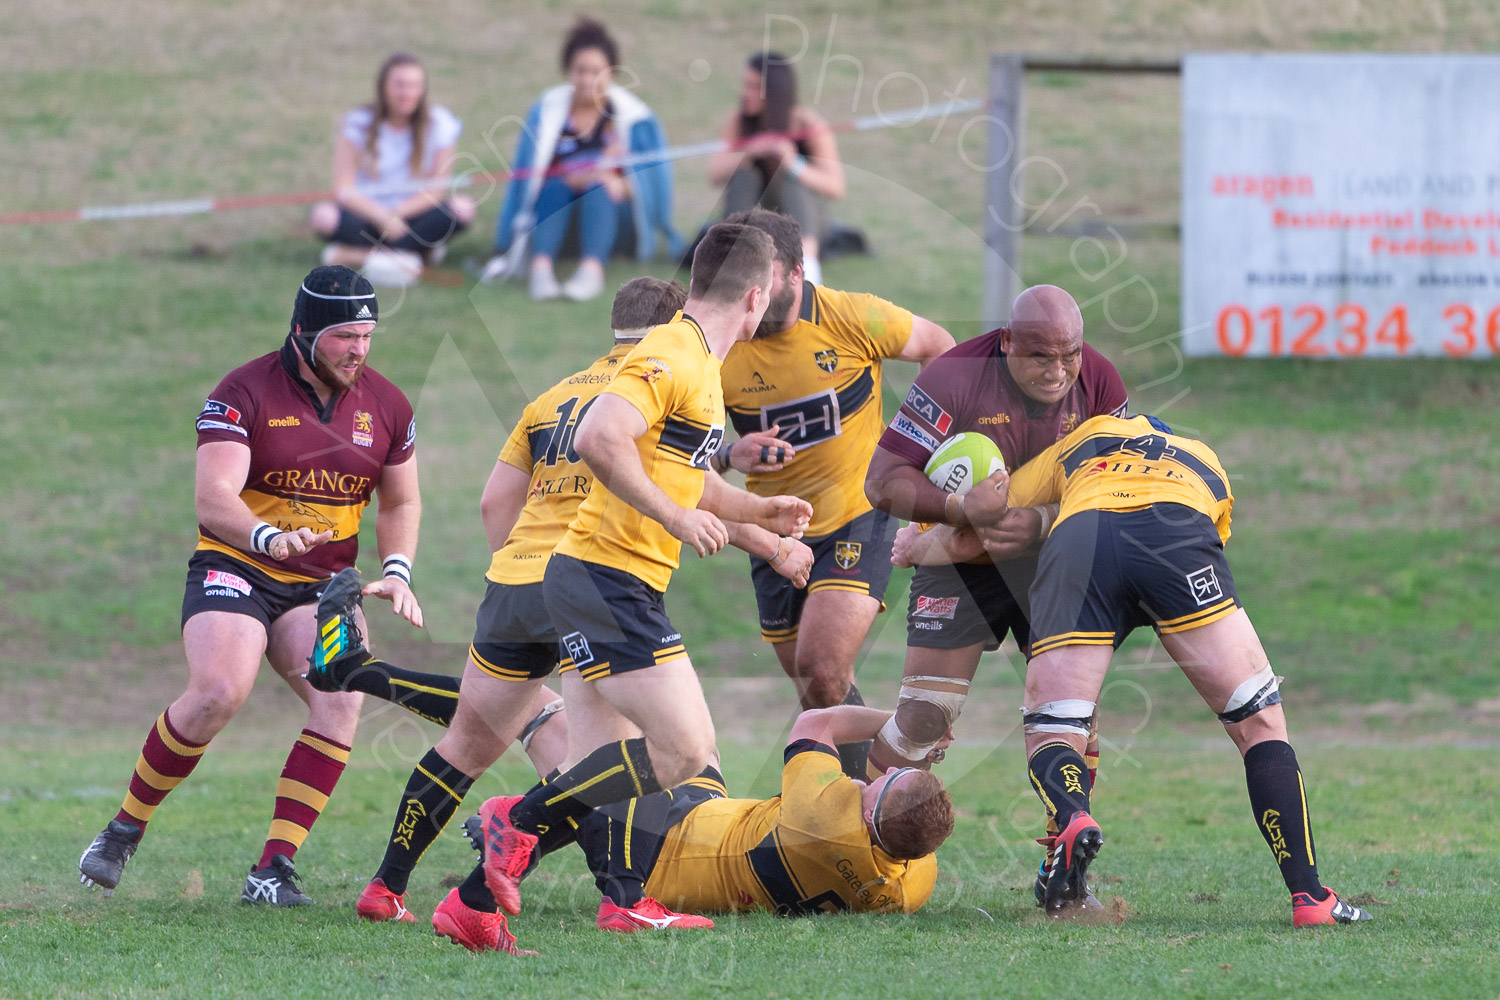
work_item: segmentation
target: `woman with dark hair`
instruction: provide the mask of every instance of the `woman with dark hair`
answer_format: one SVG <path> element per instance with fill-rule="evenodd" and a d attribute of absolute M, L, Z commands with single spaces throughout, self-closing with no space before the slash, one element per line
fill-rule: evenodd
<path fill-rule="evenodd" d="M 832 131 L 816 110 L 797 104 L 796 79 L 791 63 L 780 53 L 769 51 L 751 55 L 743 76 L 739 107 L 728 117 L 721 135 L 733 148 L 713 155 L 708 168 L 712 184 L 726 186 L 725 205 L 728 214 L 759 206 L 786 213 L 798 222 L 802 231 L 804 273 L 813 284 L 821 283 L 819 248 L 827 227 L 828 203 L 845 195 L 844 173 Z"/>
<path fill-rule="evenodd" d="M 601 167 L 598 161 L 659 150 L 667 144 L 658 118 L 640 99 L 613 81 L 619 57 L 617 44 L 601 23 L 584 18 L 576 23 L 564 41 L 560 62 L 569 82 L 546 91 L 530 111 L 513 159 L 521 174 L 511 181 L 498 223 L 495 253 L 480 276 L 483 283 L 529 270 L 530 294 L 536 301 L 564 297 L 579 301 L 595 298 L 604 289 L 604 267 L 624 226 L 632 229 L 638 258 L 652 257 L 656 231 L 666 234 L 669 254 L 681 253 L 681 242 L 671 227 L 672 172 L 667 162 L 646 160 Z M 579 266 L 567 283 L 558 284 L 554 265 L 576 213 L 578 220 Z M 526 269 L 527 245 L 533 254 Z"/>
<path fill-rule="evenodd" d="M 408 184 L 418 180 L 445 181 L 451 176 L 461 123 L 446 107 L 428 103 L 425 71 L 416 56 L 399 52 L 387 58 L 377 74 L 374 102 L 344 114 L 336 137 L 332 179 L 338 201 L 317 203 L 310 212 L 310 224 L 316 234 L 330 242 L 323 252 L 323 264 L 339 264 L 362 270 L 372 283 L 401 286 L 414 283 L 424 263 L 443 256 L 445 241 L 472 221 L 476 207 L 471 199 L 436 186 L 413 191 Z"/>

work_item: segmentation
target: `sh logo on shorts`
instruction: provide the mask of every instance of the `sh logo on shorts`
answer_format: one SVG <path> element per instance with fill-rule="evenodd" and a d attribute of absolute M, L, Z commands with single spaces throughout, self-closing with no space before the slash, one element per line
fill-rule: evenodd
<path fill-rule="evenodd" d="M 1209 565 L 1186 575 L 1186 580 L 1198 605 L 1202 607 L 1223 599 L 1224 594 L 1213 567 Z"/>
<path fill-rule="evenodd" d="M 562 641 L 572 662 L 575 667 L 582 667 L 593 662 L 594 658 L 586 638 L 581 632 L 575 632 L 562 637 Z"/>
<path fill-rule="evenodd" d="M 839 569 L 850 570 L 859 562 L 863 543 L 843 541 L 835 542 L 834 555 L 834 560 Z"/>

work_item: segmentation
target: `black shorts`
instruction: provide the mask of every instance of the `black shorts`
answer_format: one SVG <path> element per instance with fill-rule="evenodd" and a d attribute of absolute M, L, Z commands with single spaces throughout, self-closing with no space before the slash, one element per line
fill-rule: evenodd
<path fill-rule="evenodd" d="M 1009 632 L 1024 650 L 1029 638 L 1027 597 L 1037 562 L 1028 558 L 998 563 L 970 563 L 915 567 L 909 595 L 907 646 L 953 650 L 981 644 L 985 650 L 996 650 Z"/>
<path fill-rule="evenodd" d="M 268 630 L 274 621 L 293 608 L 315 604 L 327 581 L 292 583 L 277 581 L 256 567 L 220 552 L 200 549 L 190 558 L 181 615 L 182 626 L 194 615 L 205 612 L 220 611 L 247 615 L 257 619 Z"/>
<path fill-rule="evenodd" d="M 502 584 L 487 580 L 486 593 L 477 613 L 474 636 L 469 653 L 476 666 L 497 679 L 519 682 L 547 677 L 558 664 L 558 637 L 547 614 L 541 582 L 519 585 Z"/>
<path fill-rule="evenodd" d="M 673 627 L 665 611 L 663 596 L 631 573 L 554 553 L 548 563 L 543 584 L 547 613 L 559 638 L 558 658 L 561 671 L 577 668 L 585 681 L 645 668 L 686 654 L 681 634 Z"/>
<path fill-rule="evenodd" d="M 465 228 L 453 215 L 448 203 L 444 202 L 417 215 L 405 217 L 409 231 L 399 239 L 388 243 L 382 240 L 378 226 L 340 206 L 338 222 L 334 231 L 327 239 L 330 243 L 364 247 L 384 247 L 391 250 L 400 250 L 423 254 L 454 236 Z"/>
<path fill-rule="evenodd" d="M 750 561 L 759 614 L 762 639 L 773 644 L 796 639 L 803 607 L 809 594 L 823 590 L 834 590 L 866 594 L 881 602 L 881 611 L 885 610 L 883 599 L 892 571 L 890 556 L 899 521 L 880 511 L 871 510 L 828 534 L 802 540 L 813 550 L 814 562 L 807 587 L 799 590 L 772 568 L 767 560 L 752 556 Z"/>
<path fill-rule="evenodd" d="M 1031 656 L 1066 645 L 1110 645 L 1116 648 L 1137 626 L 1152 625 L 1160 635 L 1186 631 L 1225 618 L 1241 606 L 1215 525 L 1206 515 L 1187 506 L 1165 503 L 1131 512 L 1087 511 L 1072 515 L 1054 528 L 1043 548 L 1031 598 L 1033 611 Z"/>

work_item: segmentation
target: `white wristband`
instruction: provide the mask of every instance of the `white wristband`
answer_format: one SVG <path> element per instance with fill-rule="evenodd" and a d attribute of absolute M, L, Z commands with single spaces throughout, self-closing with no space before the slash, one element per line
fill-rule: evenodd
<path fill-rule="evenodd" d="M 385 557 L 382 565 L 383 577 L 398 577 L 410 586 L 412 578 L 412 563 L 410 558 L 400 553 L 394 553 Z"/>
<path fill-rule="evenodd" d="M 250 532 L 251 551 L 264 555 L 270 555 L 269 546 L 272 540 L 285 532 L 275 526 L 262 521 Z"/>

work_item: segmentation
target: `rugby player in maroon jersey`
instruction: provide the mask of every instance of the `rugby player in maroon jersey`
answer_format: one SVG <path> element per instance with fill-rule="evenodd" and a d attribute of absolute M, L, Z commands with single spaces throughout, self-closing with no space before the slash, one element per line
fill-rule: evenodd
<path fill-rule="evenodd" d="M 195 500 L 200 539 L 189 564 L 182 614 L 183 638 L 189 674 L 187 688 L 152 724 L 121 808 L 80 858 L 81 881 L 112 893 L 159 803 L 194 769 L 211 739 L 226 725 L 249 695 L 263 657 L 308 706 L 308 717 L 282 772 L 267 840 L 242 892 L 243 901 L 298 906 L 312 902 L 299 888 L 292 859 L 332 792 L 347 761 L 363 695 L 315 692 L 300 676 L 315 642 L 336 647 L 349 639 L 337 615 L 320 631 L 318 597 L 333 575 L 355 563 L 363 510 L 373 497 L 377 500 L 376 540 L 387 574 L 362 592 L 392 601 L 393 611 L 420 628 L 423 614 L 409 584 L 420 519 L 413 409 L 400 390 L 365 364 L 379 311 L 371 284 L 349 268 L 328 265 L 308 273 L 296 295 L 291 328 L 283 346 L 232 371 L 218 384 L 197 417 Z M 324 603 L 353 604 L 360 596 L 357 589 L 346 595 L 329 594 Z"/>
<path fill-rule="evenodd" d="M 922 470 L 941 442 L 967 430 L 984 434 L 997 444 L 1008 468 L 1017 468 L 1094 415 L 1125 415 L 1128 395 L 1116 367 L 1084 342 L 1082 314 L 1072 296 L 1057 286 L 1041 285 L 1024 290 L 1014 303 L 1009 325 L 957 345 L 924 368 L 879 442 L 867 474 L 866 491 L 872 505 L 895 516 L 938 526 L 924 532 L 915 522 L 898 533 L 893 562 L 916 567 L 909 592 L 907 653 L 897 711 L 874 742 L 869 761 L 872 775 L 894 766 L 921 766 L 957 720 L 982 653 L 996 649 L 1009 631 L 1024 650 L 1029 637 L 1027 593 L 1036 567 L 1035 552 L 1056 512 L 1055 505 L 1009 510 L 981 483 L 962 498 L 932 484 Z M 1090 771 L 1097 766 L 1097 744 L 1089 745 Z"/>

